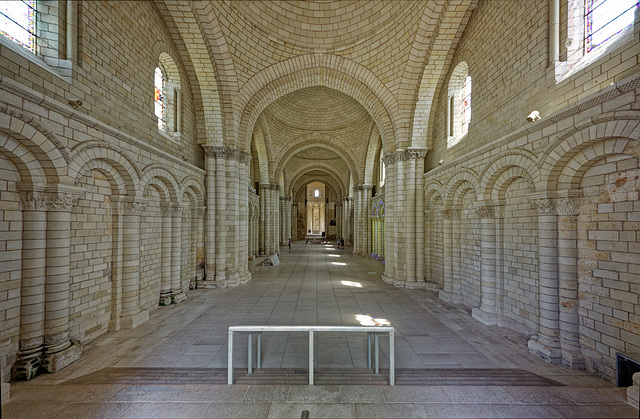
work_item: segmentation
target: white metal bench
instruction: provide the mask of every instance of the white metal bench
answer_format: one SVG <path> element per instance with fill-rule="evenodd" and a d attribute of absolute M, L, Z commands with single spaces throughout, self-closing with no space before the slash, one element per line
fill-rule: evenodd
<path fill-rule="evenodd" d="M 379 374 L 379 353 L 378 338 L 379 334 L 388 334 L 389 338 L 389 385 L 395 385 L 394 339 L 395 329 L 391 326 L 269 326 L 263 325 L 261 326 L 233 326 L 229 327 L 228 344 L 228 384 L 230 385 L 234 383 L 233 370 L 233 339 L 235 333 L 241 333 L 248 334 L 248 374 L 252 374 L 253 366 L 253 335 L 257 333 L 257 368 L 261 368 L 261 336 L 263 332 L 307 332 L 309 337 L 309 385 L 314 385 L 314 332 L 366 332 L 368 335 L 368 367 L 371 368 L 372 359 L 372 336 L 374 337 L 375 367 L 375 373 Z"/>

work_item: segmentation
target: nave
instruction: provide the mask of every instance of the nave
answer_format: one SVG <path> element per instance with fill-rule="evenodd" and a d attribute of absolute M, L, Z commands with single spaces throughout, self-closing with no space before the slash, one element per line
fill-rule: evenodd
<path fill-rule="evenodd" d="M 292 250 L 282 249 L 279 266 L 264 266 L 257 260 L 251 269 L 253 280 L 236 288 L 188 290 L 189 304 L 173 305 L 151 313 L 150 320 L 136 329 L 105 333 L 86 346 L 83 358 L 58 373 L 41 375 L 30 381 L 12 384 L 11 401 L 3 406 L 4 418 L 166 417 L 300 417 L 302 410 L 309 410 L 310 417 L 636 417 L 637 411 L 627 404 L 624 391 L 582 370 L 549 364 L 527 350 L 527 337 L 505 328 L 484 325 L 471 317 L 467 308 L 442 302 L 433 291 L 400 289 L 381 281 L 382 263 L 352 255 L 351 249 L 339 250 L 333 245 L 306 245 L 301 241 L 293 243 Z M 303 379 L 299 385 L 262 384 L 257 380 L 231 386 L 225 385 L 227 358 L 227 330 L 230 325 L 357 325 L 387 321 L 396 328 L 396 362 L 398 381 L 394 388 L 376 381 L 375 385 L 322 384 L 311 387 Z M 316 337 L 316 367 L 356 373 L 366 367 L 366 338 L 357 334 L 323 334 Z M 307 361 L 307 336 L 291 334 L 264 334 L 262 366 L 266 369 L 289 369 L 304 372 Z M 504 386 L 485 377 L 499 377 L 501 372 L 527 374 L 538 379 L 535 386 L 523 381 Z M 234 362 L 237 376 L 246 370 L 247 339 L 236 338 Z M 409 385 L 401 372 L 438 371 L 425 385 Z M 384 376 L 388 365 L 386 339 L 381 337 L 381 372 Z M 467 379 L 450 380 L 453 375 L 468 372 Z M 216 381 L 207 374 L 223 377 Z"/>

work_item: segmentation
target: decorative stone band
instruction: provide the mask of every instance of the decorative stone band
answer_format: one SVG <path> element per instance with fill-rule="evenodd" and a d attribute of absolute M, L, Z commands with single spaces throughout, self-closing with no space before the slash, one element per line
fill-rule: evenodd
<path fill-rule="evenodd" d="M 23 210 L 36 210 L 59 211 L 69 211 L 78 203 L 79 193 L 48 192 L 33 191 L 29 192 L 21 192 L 21 202 Z"/>
<path fill-rule="evenodd" d="M 555 199 L 544 198 L 532 200 L 531 203 L 532 207 L 537 210 L 538 215 L 577 215 L 579 212 L 579 205 L 577 199 L 573 198 L 563 198 Z"/>
<path fill-rule="evenodd" d="M 417 160 L 424 159 L 427 153 L 428 149 L 426 148 L 411 148 L 405 150 L 403 149 L 397 150 L 384 156 L 383 161 L 386 165 L 392 165 L 398 161 Z"/>

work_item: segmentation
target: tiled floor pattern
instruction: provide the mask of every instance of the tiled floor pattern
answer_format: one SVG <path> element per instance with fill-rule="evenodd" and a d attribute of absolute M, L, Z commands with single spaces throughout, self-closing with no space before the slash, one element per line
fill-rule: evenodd
<path fill-rule="evenodd" d="M 310 410 L 310 418 L 331 417 L 638 417 L 638 410 L 627 404 L 623 390 L 585 372 L 547 364 L 526 351 L 526 337 L 504 328 L 485 326 L 471 318 L 468 308 L 442 303 L 433 292 L 398 289 L 380 281 L 383 265 L 368 258 L 350 256 L 349 250 L 338 250 L 330 246 L 295 244 L 293 250 L 283 250 L 280 266 L 254 266 L 252 282 L 234 289 L 189 291 L 187 303 L 160 308 L 152 312 L 150 320 L 135 330 L 107 333 L 86 346 L 83 358 L 59 373 L 41 376 L 27 383 L 11 383 L 11 401 L 3 406 L 3 418 L 138 418 L 299 417 L 304 409 Z M 227 361 L 227 328 L 231 325 L 290 324 L 354 325 L 371 318 L 388 320 L 396 329 L 396 367 L 408 370 L 426 370 L 432 374 L 445 371 L 460 377 L 463 371 L 509 369 L 524 370 L 562 384 L 557 386 L 489 385 L 472 380 L 411 386 L 364 385 L 280 385 L 187 383 L 183 376 L 199 370 L 222 371 Z M 366 368 L 366 338 L 360 334 L 325 334 L 316 337 L 317 369 Z M 263 366 L 269 369 L 305 368 L 307 361 L 307 341 L 304 335 L 272 333 L 263 336 Z M 146 371 L 140 382 L 94 384 L 86 380 L 93 375 L 116 368 Z M 233 361 L 237 367 L 246 366 L 247 339 L 237 339 Z M 381 366 L 387 367 L 385 341 L 381 337 Z M 167 384 L 167 370 L 176 375 L 175 383 Z M 158 369 L 157 380 L 149 379 L 148 370 Z"/>

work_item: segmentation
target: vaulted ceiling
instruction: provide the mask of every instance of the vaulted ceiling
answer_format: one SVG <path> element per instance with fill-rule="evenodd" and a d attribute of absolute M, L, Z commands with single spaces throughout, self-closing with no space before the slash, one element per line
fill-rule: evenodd
<path fill-rule="evenodd" d="M 286 195 L 301 187 L 300 179 L 324 177 L 338 193 L 348 194 L 349 183 L 357 184 L 372 183 L 373 163 L 381 146 L 386 154 L 399 148 L 427 146 L 431 103 L 446 73 L 455 48 L 477 0 L 275 1 L 190 1 L 156 0 L 157 5 L 174 37 L 198 100 L 199 142 L 203 144 L 224 145 L 248 151 L 251 146 L 259 156 L 259 181 L 275 183 L 284 175 Z"/>

